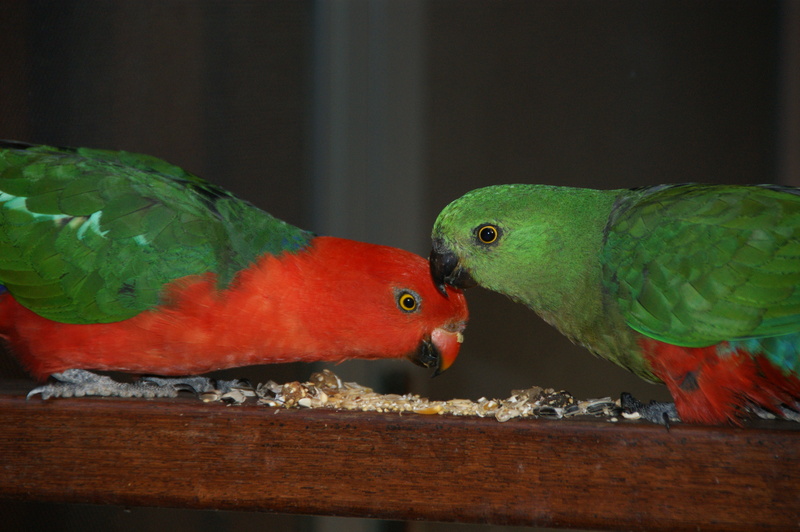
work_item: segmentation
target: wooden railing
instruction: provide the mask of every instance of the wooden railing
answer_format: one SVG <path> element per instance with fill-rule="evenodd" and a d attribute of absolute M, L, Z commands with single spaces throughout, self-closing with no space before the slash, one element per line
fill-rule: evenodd
<path fill-rule="evenodd" d="M 670 429 L 634 422 L 595 420 L 514 420 L 501 424 L 493 419 L 312 410 L 286 410 L 247 404 L 240 406 L 201 403 L 192 399 L 160 400 L 80 399 L 26 400 L 20 390 L 7 388 L 0 395 L 0 455 L 2 459 L 0 499 L 208 509 L 229 509 L 345 516 L 610 529 L 696 530 L 800 529 L 800 425 L 787 422 L 761 423 L 743 428 L 676 425 Z"/>

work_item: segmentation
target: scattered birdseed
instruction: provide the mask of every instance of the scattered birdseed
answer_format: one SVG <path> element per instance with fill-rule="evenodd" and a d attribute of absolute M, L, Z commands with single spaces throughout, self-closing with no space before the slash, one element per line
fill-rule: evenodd
<path fill-rule="evenodd" d="M 280 384 L 270 381 L 258 385 L 254 391 L 258 404 L 273 408 L 320 408 L 351 411 L 413 413 L 423 415 L 444 415 L 492 417 L 501 422 L 517 418 L 543 418 L 558 419 L 580 416 L 605 417 L 615 419 L 620 413 L 619 404 L 608 397 L 578 401 L 569 393 L 548 388 L 534 387 L 523 390 L 513 390 L 507 399 L 489 399 L 482 397 L 476 401 L 465 399 L 453 399 L 445 401 L 433 401 L 415 394 L 379 394 L 369 388 L 353 382 L 344 382 L 330 370 L 312 374 L 308 382 L 302 383 L 296 381 Z M 204 401 L 220 400 L 240 405 L 253 391 L 235 389 L 224 394 L 205 394 Z"/>

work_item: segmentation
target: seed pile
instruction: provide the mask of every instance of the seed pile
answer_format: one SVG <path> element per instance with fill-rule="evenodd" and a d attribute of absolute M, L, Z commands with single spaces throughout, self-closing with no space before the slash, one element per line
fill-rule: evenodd
<path fill-rule="evenodd" d="M 445 414 L 463 416 L 493 417 L 501 422 L 516 418 L 546 418 L 559 419 L 583 415 L 616 418 L 620 411 L 618 403 L 608 398 L 577 401 L 569 392 L 539 387 L 512 391 L 512 395 L 506 399 L 493 399 L 481 398 L 476 401 L 465 399 L 455 399 L 444 401 L 434 401 L 412 394 L 380 394 L 367 387 L 351 382 L 344 382 L 332 372 L 327 369 L 312 375 L 308 383 L 290 382 L 281 385 L 271 381 L 258 385 L 255 389 L 242 385 L 224 393 L 210 392 L 200 396 L 206 401 L 224 401 L 238 404 L 253 396 L 259 404 L 270 407 L 289 408 L 320 408 L 355 411 L 429 414 Z"/>

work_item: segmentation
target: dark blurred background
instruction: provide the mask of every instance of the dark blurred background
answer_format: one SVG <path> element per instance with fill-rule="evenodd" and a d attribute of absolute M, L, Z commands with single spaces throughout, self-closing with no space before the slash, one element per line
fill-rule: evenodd
<path fill-rule="evenodd" d="M 439 210 L 465 192 L 484 185 L 517 182 L 612 188 L 672 182 L 800 183 L 800 1 L 635 1 L 575 2 L 404 0 L 340 1 L 4 1 L 0 2 L 0 137 L 38 143 L 128 150 L 162 157 L 230 190 L 288 222 L 317 232 L 401 247 L 427 256 L 430 229 Z M 437 399 L 507 397 L 513 389 L 536 385 L 566 389 L 580 398 L 613 396 L 627 390 L 644 399 L 667 399 L 663 386 L 651 385 L 571 344 L 524 307 L 476 288 L 467 293 L 472 317 L 458 364 L 437 379 L 406 362 L 347 362 L 331 368 L 343 377 L 387 391 L 410 391 Z M 59 530 L 123 530 L 169 526 L 170 530 L 230 529 L 266 525 L 278 530 L 500 530 L 505 528 L 245 514 L 0 503 L 0 512 L 30 531 L 56 517 Z M 262 380 L 306 380 L 313 369 L 302 364 L 232 370 L 227 375 Z M 1 359 L 4 378 L 27 378 L 10 358 Z"/>

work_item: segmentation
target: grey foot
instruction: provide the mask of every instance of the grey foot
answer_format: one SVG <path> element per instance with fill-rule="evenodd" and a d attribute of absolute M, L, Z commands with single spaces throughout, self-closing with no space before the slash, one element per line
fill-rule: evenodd
<path fill-rule="evenodd" d="M 659 402 L 653 401 L 646 405 L 634 397 L 629 393 L 626 392 L 621 394 L 620 400 L 623 418 L 632 419 L 636 419 L 641 418 L 656 424 L 665 425 L 668 429 L 671 422 L 681 422 L 680 418 L 678 414 L 674 403 Z"/>
<path fill-rule="evenodd" d="M 104 396 L 132 398 L 137 397 L 151 398 L 162 397 L 176 397 L 180 389 L 170 386 L 159 386 L 140 381 L 132 384 L 118 382 L 106 376 L 100 375 L 82 369 L 68 369 L 63 372 L 50 375 L 57 381 L 40 386 L 30 391 L 27 396 L 28 399 L 40 393 L 43 399 L 91 396 Z"/>
<path fill-rule="evenodd" d="M 43 399 L 95 396 L 131 398 L 175 398 L 182 390 L 197 394 L 203 401 L 222 401 L 240 403 L 255 395 L 253 388 L 247 381 L 239 380 L 218 381 L 204 377 L 165 378 L 152 376 L 143 377 L 136 383 L 123 383 L 115 381 L 109 377 L 78 369 L 70 369 L 50 376 L 57 381 L 37 387 L 28 393 L 27 399 L 40 393 Z"/>

